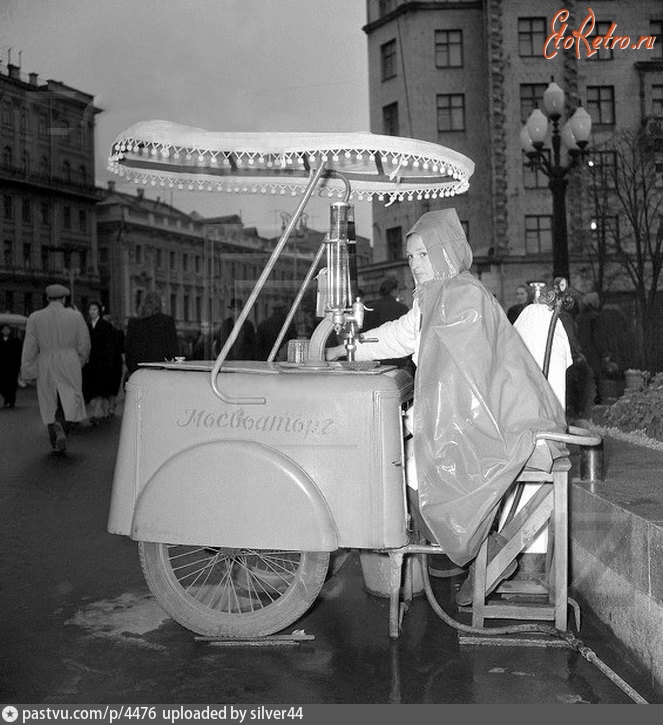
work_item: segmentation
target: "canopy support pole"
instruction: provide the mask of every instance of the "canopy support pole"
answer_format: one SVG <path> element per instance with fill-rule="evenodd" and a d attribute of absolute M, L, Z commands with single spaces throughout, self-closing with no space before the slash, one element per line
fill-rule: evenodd
<path fill-rule="evenodd" d="M 265 398 L 232 398 L 225 395 L 217 386 L 217 377 L 230 349 L 238 337 L 239 333 L 264 285 L 272 271 L 281 253 L 321 177 L 326 167 L 325 163 L 321 161 L 320 166 L 311 173 L 307 186 L 295 213 L 284 230 L 266 265 L 257 281 L 230 334 L 219 354 L 211 373 L 211 385 L 215 395 L 227 404 L 242 405 L 264 405 L 266 402 Z"/>

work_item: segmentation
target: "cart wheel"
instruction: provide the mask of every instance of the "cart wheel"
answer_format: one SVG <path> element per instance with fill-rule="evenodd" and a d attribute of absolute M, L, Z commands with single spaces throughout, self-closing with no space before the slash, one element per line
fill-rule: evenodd
<path fill-rule="evenodd" d="M 235 637 L 258 637 L 278 632 L 297 620 L 307 611 L 317 597 L 325 581 L 329 565 L 329 552 L 299 552 L 276 550 L 257 550 L 139 542 L 140 561 L 149 588 L 162 607 L 181 625 L 202 636 Z"/>

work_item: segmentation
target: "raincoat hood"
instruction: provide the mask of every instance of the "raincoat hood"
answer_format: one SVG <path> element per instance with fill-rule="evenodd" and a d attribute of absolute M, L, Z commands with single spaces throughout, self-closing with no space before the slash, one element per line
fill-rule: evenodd
<path fill-rule="evenodd" d="M 469 270 L 473 259 L 472 252 L 459 218 L 455 209 L 445 209 L 429 212 L 423 215 L 406 234 L 406 238 L 415 233 L 420 235 L 425 246 L 435 273 L 435 279 L 449 279 Z"/>

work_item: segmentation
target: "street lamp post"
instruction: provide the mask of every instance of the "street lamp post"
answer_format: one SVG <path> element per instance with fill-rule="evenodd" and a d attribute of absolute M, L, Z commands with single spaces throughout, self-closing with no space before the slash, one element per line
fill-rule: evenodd
<path fill-rule="evenodd" d="M 587 146 L 591 132 L 591 118 L 585 109 L 579 106 L 560 130 L 560 121 L 565 105 L 565 93 L 552 79 L 543 95 L 543 103 L 545 114 L 538 108 L 533 110 L 520 134 L 521 145 L 529 161 L 529 167 L 542 172 L 548 177 L 552 196 L 553 276 L 569 279 L 569 264 L 566 209 L 566 193 L 568 182 L 567 175 L 587 153 Z M 544 142 L 548 134 L 550 120 L 552 124 L 551 133 L 551 143 L 552 155 L 544 148 Z M 566 147 L 568 156 L 567 164 L 561 164 L 561 147 L 563 142 Z"/>

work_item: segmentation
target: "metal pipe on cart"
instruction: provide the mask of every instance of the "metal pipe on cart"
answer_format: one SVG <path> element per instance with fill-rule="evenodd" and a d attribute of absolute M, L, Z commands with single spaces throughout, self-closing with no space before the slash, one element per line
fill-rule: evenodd
<path fill-rule="evenodd" d="M 268 361 L 271 362 L 275 359 L 277 353 L 281 346 L 284 337 L 304 296 L 325 250 L 325 242 L 321 244 L 296 297 L 285 320 L 277 338 L 268 356 Z"/>
<path fill-rule="evenodd" d="M 255 302 L 270 274 L 287 241 L 325 170 L 325 163 L 321 162 L 319 167 L 311 173 L 307 186 L 295 213 L 288 224 L 257 281 L 217 358 L 211 373 L 211 383 L 214 393 L 224 402 L 228 404 L 245 405 L 255 404 L 263 406 L 266 402 L 264 398 L 229 398 L 217 387 L 217 377 L 223 363 L 230 349 L 234 343 Z"/>

